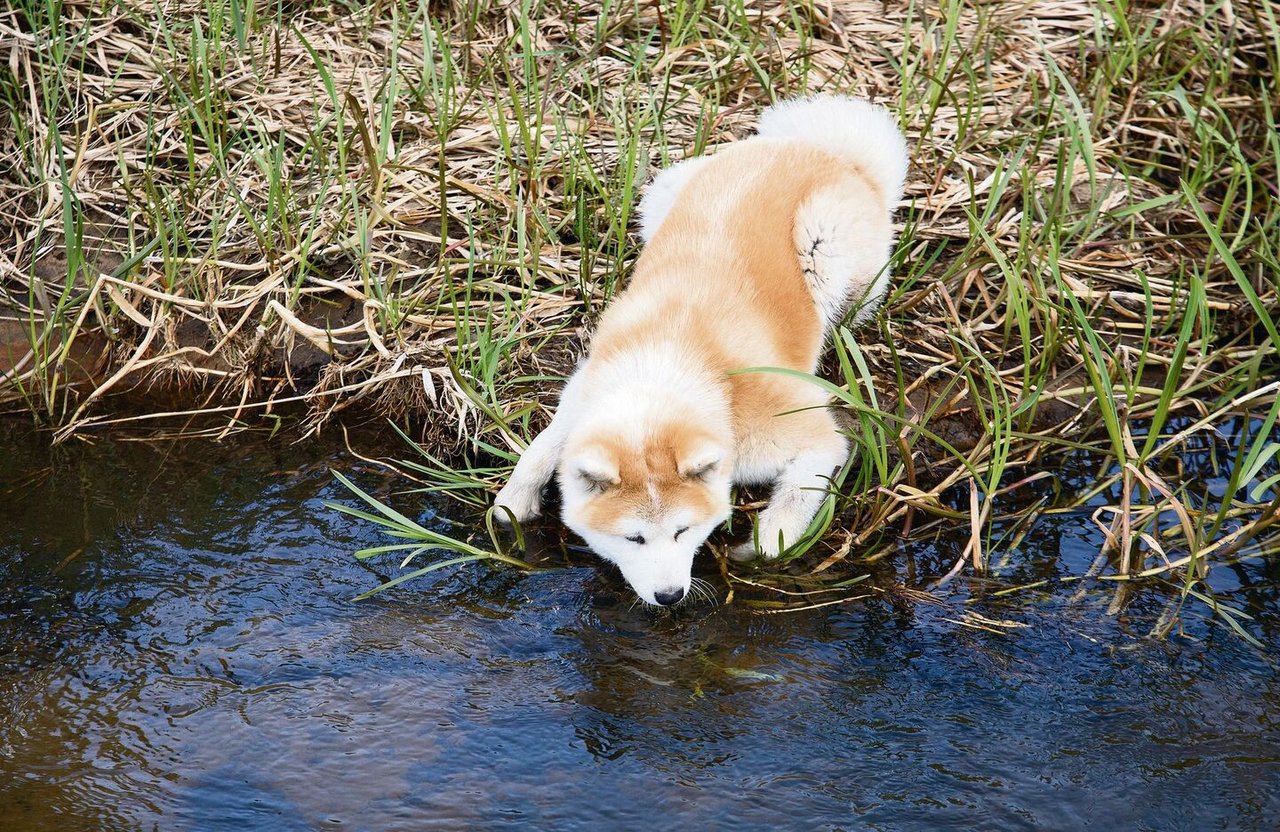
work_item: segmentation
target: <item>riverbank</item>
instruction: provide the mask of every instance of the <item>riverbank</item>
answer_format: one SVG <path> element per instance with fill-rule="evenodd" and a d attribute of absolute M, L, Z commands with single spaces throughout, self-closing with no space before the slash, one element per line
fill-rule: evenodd
<path fill-rule="evenodd" d="M 873 323 L 839 341 L 826 370 L 859 452 L 835 488 L 819 542 L 796 556 L 817 576 L 847 558 L 884 558 L 900 541 L 964 523 L 972 533 L 954 568 L 981 572 L 1043 511 L 1080 509 L 1106 533 L 1097 571 L 1169 580 L 1191 598 L 1212 562 L 1276 552 L 1277 274 L 1277 20 L 1267 4 L 1163 7 L 1054 2 L 1018 5 L 747 2 L 706 6 L 684 1 L 654 4 L 470 2 L 268 6 L 203 1 L 163 7 L 96 3 L 20 4 L 0 14 L 0 204 L 7 227 L 0 250 L 1 402 L 45 424 L 59 441 L 138 429 L 220 436 L 250 427 L 305 436 L 348 419 L 391 418 L 438 460 L 435 477 L 467 479 L 477 502 L 548 416 L 556 384 L 580 353 L 593 318 L 623 283 L 637 248 L 632 207 L 652 170 L 743 136 L 769 100 L 826 89 L 871 96 L 897 113 L 913 150 L 888 309 Z M 1104 452 L 1096 495 L 1118 483 L 1116 499 L 1062 505 L 1051 496 L 1003 507 L 1082 446 Z M 1206 449 L 1230 493 L 1216 496 L 1184 477 L 1179 456 Z M 115 404 L 124 389 L 135 391 L 127 414 Z"/>

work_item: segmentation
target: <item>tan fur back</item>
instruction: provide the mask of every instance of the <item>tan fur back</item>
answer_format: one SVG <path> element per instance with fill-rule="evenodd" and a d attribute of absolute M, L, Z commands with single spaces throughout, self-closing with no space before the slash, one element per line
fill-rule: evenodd
<path fill-rule="evenodd" d="M 821 149 L 795 141 L 756 139 L 726 147 L 693 179 L 642 254 L 627 290 L 605 314 L 593 340 L 593 357 L 606 360 L 643 342 L 673 342 L 722 371 L 774 365 L 811 373 L 816 369 L 824 339 L 822 318 L 806 284 L 792 237 L 798 206 L 834 178 L 862 175 L 856 166 Z M 822 403 L 826 396 L 815 386 L 779 375 L 750 374 L 730 376 L 735 421 L 740 428 L 788 409 Z M 867 209 L 883 215 L 885 207 L 876 203 Z"/>

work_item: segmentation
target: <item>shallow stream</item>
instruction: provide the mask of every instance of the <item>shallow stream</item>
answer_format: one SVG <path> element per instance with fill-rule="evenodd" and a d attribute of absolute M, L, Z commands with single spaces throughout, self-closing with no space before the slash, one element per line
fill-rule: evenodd
<path fill-rule="evenodd" d="M 1165 597 L 1140 598 L 1122 618 L 1105 615 L 1110 592 L 1064 588 L 974 600 L 972 584 L 957 580 L 934 603 L 896 593 L 772 616 L 703 603 L 656 615 L 633 604 L 618 578 L 583 556 L 560 568 L 526 574 L 474 564 L 440 572 L 358 604 L 351 597 L 395 574 L 393 563 L 359 564 L 350 552 L 384 541 L 372 527 L 323 507 L 324 499 L 351 501 L 327 471 L 352 468 L 341 448 L 275 443 L 74 443 L 54 449 L 22 428 L 0 423 L 0 830 L 603 829 L 1275 829 L 1280 822 L 1280 679 L 1274 650 L 1261 651 L 1191 610 L 1182 631 L 1163 641 L 1142 638 Z M 1084 514 L 1044 517 L 1010 557 L 1008 583 L 1086 570 L 1097 550 L 1099 533 Z M 1250 632 L 1268 646 L 1280 643 L 1280 565 L 1272 561 L 1216 570 L 1219 594 L 1255 616 Z M 956 553 L 937 546 L 912 554 L 921 573 L 946 571 Z M 434 523 L 431 507 L 404 497 L 398 505 Z M 359 481 L 385 495 L 390 483 L 366 469 Z M 971 613 L 1002 624 L 979 630 Z"/>

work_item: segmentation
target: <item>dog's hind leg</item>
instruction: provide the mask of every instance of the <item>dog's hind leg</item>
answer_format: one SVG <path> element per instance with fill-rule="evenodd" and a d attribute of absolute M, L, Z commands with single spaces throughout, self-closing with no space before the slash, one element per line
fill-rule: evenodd
<path fill-rule="evenodd" d="M 641 239 L 646 243 L 650 241 L 670 211 L 680 193 L 692 178 L 708 160 L 706 157 L 694 157 L 680 162 L 660 172 L 648 186 L 639 206 Z"/>
<path fill-rule="evenodd" d="M 804 201 L 797 211 L 793 234 L 798 258 L 809 288 L 827 329 L 835 326 L 850 309 L 854 310 L 853 325 L 860 324 L 871 317 L 883 301 L 889 282 L 888 261 L 893 240 L 893 228 L 880 195 L 865 177 L 849 175 L 817 190 Z"/>
<path fill-rule="evenodd" d="M 559 404 L 550 424 L 533 440 L 521 455 L 508 481 L 495 498 L 495 515 L 501 522 L 508 523 L 513 519 L 522 523 L 539 515 L 542 507 L 542 492 L 554 476 L 563 448 L 579 407 L 580 385 L 579 379 L 581 368 L 569 378 L 561 395 Z"/>

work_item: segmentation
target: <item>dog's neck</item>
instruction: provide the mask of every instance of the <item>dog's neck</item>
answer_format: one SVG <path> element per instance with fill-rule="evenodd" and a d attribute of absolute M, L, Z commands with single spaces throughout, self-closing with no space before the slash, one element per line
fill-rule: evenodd
<path fill-rule="evenodd" d="M 583 414 L 587 419 L 634 426 L 638 430 L 644 430 L 646 425 L 679 419 L 703 426 L 710 432 L 732 434 L 732 424 L 729 383 L 725 371 L 688 344 L 667 343 L 638 344 L 602 359 L 593 359 L 584 371 L 588 376 L 584 379 Z"/>

